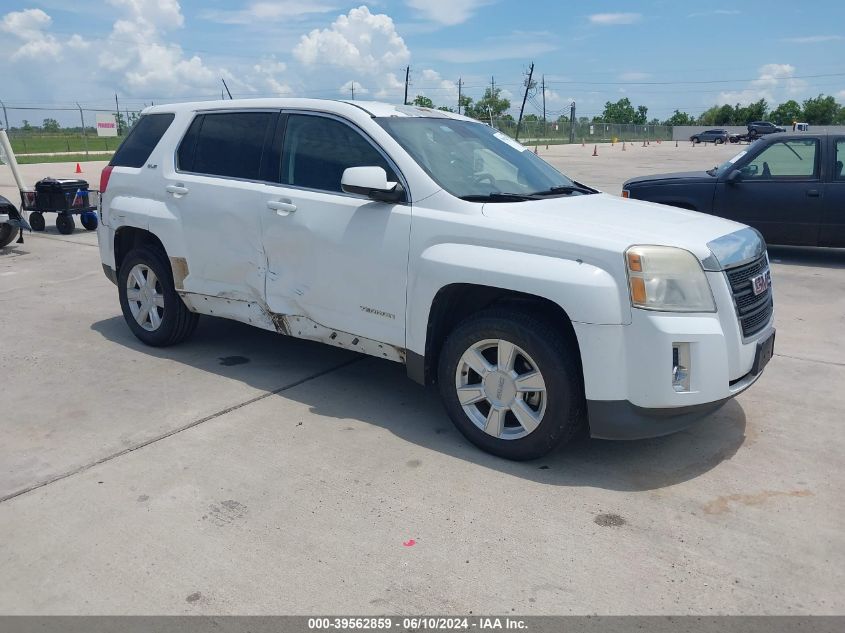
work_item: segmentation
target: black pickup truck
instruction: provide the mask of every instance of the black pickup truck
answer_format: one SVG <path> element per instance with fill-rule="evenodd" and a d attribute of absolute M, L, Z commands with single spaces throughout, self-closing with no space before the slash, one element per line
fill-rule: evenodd
<path fill-rule="evenodd" d="M 845 174 L 842 169 L 845 158 L 845 133 L 805 133 L 777 133 L 763 136 L 728 161 L 707 171 L 676 173 L 639 177 L 628 180 L 623 186 L 623 196 L 690 209 L 738 221 L 756 228 L 769 244 L 845 247 Z"/>

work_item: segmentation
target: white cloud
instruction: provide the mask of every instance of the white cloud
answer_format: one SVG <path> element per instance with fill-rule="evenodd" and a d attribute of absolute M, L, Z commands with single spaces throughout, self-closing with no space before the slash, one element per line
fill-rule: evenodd
<path fill-rule="evenodd" d="M 0 29 L 11 34 L 22 42 L 19 48 L 12 54 L 11 59 L 16 60 L 29 58 L 42 61 L 46 58 L 59 59 L 61 51 L 61 45 L 53 35 L 46 32 L 53 22 L 50 16 L 40 9 L 24 9 L 26 10 L 7 13 L 3 18 Z"/>
<path fill-rule="evenodd" d="M 433 22 L 449 26 L 460 24 L 468 20 L 478 8 L 490 4 L 496 0 L 406 0 L 406 4 L 417 11 L 422 17 Z"/>
<path fill-rule="evenodd" d="M 786 96 L 789 97 L 803 93 L 807 85 L 805 81 L 794 78 L 796 68 L 789 64 L 779 64 L 773 63 L 762 66 L 759 70 L 759 77 L 749 83 L 748 87 L 738 91 L 726 91 L 719 94 L 718 103 L 734 103 L 747 104 L 763 99 L 772 104 L 779 101 Z"/>
<path fill-rule="evenodd" d="M 436 105 L 447 105 L 454 108 L 457 107 L 458 93 L 458 88 L 456 82 L 442 77 L 439 72 L 432 69 L 424 69 L 420 76 L 420 80 L 414 84 L 413 89 L 414 95 L 422 94 L 432 99 Z"/>
<path fill-rule="evenodd" d="M 395 75 L 395 70 L 407 64 L 410 59 L 410 52 L 397 31 L 391 17 L 385 14 L 373 14 L 365 5 L 341 15 L 327 28 L 314 30 L 303 36 L 293 50 L 293 56 L 307 67 L 320 66 L 322 76 L 328 75 L 340 81 L 357 81 L 363 78 L 375 86 L 373 90 L 377 96 L 397 95 L 397 89 L 404 90 L 404 84 Z"/>
<path fill-rule="evenodd" d="M 635 71 L 629 71 L 631 72 L 626 72 L 619 75 L 619 79 L 623 81 L 630 81 L 632 82 L 644 80 L 652 76 L 648 73 Z"/>
<path fill-rule="evenodd" d="M 788 38 L 783 38 L 782 41 L 797 44 L 810 44 L 837 41 L 845 39 L 842 35 L 813 35 L 811 36 L 794 37 Z"/>
<path fill-rule="evenodd" d="M 75 34 L 68 40 L 67 47 L 77 50 L 85 50 L 91 47 L 91 42 L 84 40 L 79 34 Z"/>
<path fill-rule="evenodd" d="M 593 24 L 605 26 L 606 25 L 619 25 L 632 24 L 638 22 L 642 19 L 642 15 L 638 13 L 600 13 L 588 16 L 589 21 Z"/>
<path fill-rule="evenodd" d="M 305 0 L 276 0 L 272 2 L 263 1 L 254 2 L 242 9 L 232 10 L 207 9 L 200 12 L 199 17 L 210 21 L 226 24 L 254 24 L 258 22 L 275 22 L 302 18 L 308 15 L 330 12 L 337 9 L 337 5 L 317 1 Z"/>

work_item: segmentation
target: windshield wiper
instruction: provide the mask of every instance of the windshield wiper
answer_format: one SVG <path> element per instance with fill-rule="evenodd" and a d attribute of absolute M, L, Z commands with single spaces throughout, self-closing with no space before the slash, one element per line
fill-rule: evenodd
<path fill-rule="evenodd" d="M 460 196 L 460 199 L 473 202 L 513 202 L 539 199 L 539 197 L 533 194 L 525 194 L 505 192 L 491 192 L 487 194 L 473 194 L 464 196 Z"/>
<path fill-rule="evenodd" d="M 573 185 L 567 185 L 555 186 L 543 191 L 533 192 L 529 195 L 543 197 L 557 195 L 569 195 L 573 193 L 592 194 L 597 192 L 597 191 L 578 183 L 573 183 Z"/>

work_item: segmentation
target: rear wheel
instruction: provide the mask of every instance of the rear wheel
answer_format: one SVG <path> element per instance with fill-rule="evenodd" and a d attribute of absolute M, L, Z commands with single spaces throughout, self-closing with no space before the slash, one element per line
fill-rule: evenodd
<path fill-rule="evenodd" d="M 189 310 L 175 290 L 170 266 L 165 256 L 157 249 L 149 247 L 140 247 L 129 252 L 121 264 L 118 276 L 118 288 L 120 304 L 125 320 L 137 338 L 150 346 L 169 346 L 183 341 L 193 333 L 199 316 Z"/>
<path fill-rule="evenodd" d="M 18 232 L 18 227 L 12 225 L 7 223 L 0 224 L 0 249 L 11 243 L 17 236 Z"/>
<path fill-rule="evenodd" d="M 693 144 L 697 144 L 701 142 L 700 141 L 699 137 L 692 137 L 691 142 L 692 140 Z"/>
<path fill-rule="evenodd" d="M 75 222 L 72 215 L 61 213 L 57 215 L 56 222 L 56 227 L 61 234 L 71 234 L 75 229 Z"/>
<path fill-rule="evenodd" d="M 33 231 L 45 231 L 45 221 L 42 213 L 38 212 L 30 212 L 28 217 L 28 221 Z"/>
<path fill-rule="evenodd" d="M 574 436 L 583 425 L 583 397 L 576 345 L 557 328 L 524 312 L 503 308 L 483 311 L 463 322 L 447 338 L 440 356 L 438 378 L 441 396 L 451 419 L 464 436 L 483 450 L 507 459 L 524 460 L 538 458 Z"/>
<path fill-rule="evenodd" d="M 714 142 L 714 143 L 718 145 L 719 144 L 723 144 L 724 142 L 725 141 L 721 138 L 716 138 Z"/>

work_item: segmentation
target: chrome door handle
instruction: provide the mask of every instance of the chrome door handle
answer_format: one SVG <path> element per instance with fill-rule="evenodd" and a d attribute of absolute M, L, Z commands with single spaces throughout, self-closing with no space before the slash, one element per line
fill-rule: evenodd
<path fill-rule="evenodd" d="M 810 189 L 806 191 L 806 195 L 809 197 L 819 197 L 820 195 L 819 190 L 815 189 Z"/>
<path fill-rule="evenodd" d="M 297 210 L 297 206 L 289 200 L 283 200 L 271 201 L 273 200 L 267 202 L 268 209 L 273 210 L 280 216 L 284 216 L 294 212 Z"/>
<path fill-rule="evenodd" d="M 172 194 L 177 195 L 186 195 L 189 191 L 189 189 L 180 184 L 176 185 L 166 185 L 166 191 Z"/>

